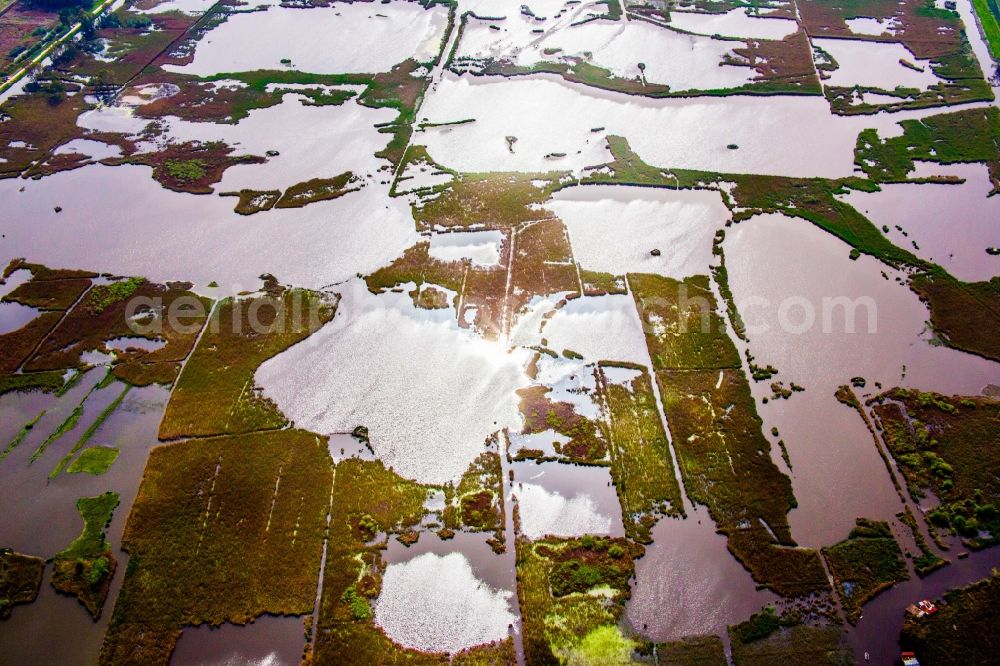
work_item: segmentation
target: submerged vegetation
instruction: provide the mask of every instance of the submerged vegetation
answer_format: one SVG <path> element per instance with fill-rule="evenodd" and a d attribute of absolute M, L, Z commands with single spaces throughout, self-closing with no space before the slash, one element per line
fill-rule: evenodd
<path fill-rule="evenodd" d="M 0 620 L 4 620 L 10 617 L 14 605 L 32 603 L 38 594 L 45 565 L 45 560 L 15 552 L 6 548 L 0 550 Z"/>
<path fill-rule="evenodd" d="M 657 655 L 667 663 L 682 666 L 726 666 L 728 663 L 721 638 L 715 635 L 689 637 L 657 645 Z"/>
<path fill-rule="evenodd" d="M 776 663 L 821 664 L 832 666 L 849 666 L 855 663 L 852 652 L 844 641 L 840 627 L 831 625 L 817 626 L 799 623 L 784 616 L 776 616 L 773 608 L 769 607 L 745 622 L 729 627 L 733 663 L 737 666 L 768 666 Z"/>

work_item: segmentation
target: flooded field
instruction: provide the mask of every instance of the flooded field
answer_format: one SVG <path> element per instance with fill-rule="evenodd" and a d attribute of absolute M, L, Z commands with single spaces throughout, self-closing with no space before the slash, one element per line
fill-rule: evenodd
<path fill-rule="evenodd" d="M 817 546 L 828 545 L 849 532 L 857 515 L 887 520 L 903 509 L 866 427 L 856 414 L 838 403 L 834 395 L 838 387 L 861 375 L 871 385 L 918 387 L 947 394 L 977 395 L 997 377 L 996 363 L 929 343 L 926 308 L 910 290 L 882 276 L 884 267 L 866 257 L 852 263 L 846 245 L 797 220 L 776 216 L 748 220 L 730 232 L 725 245 L 734 298 L 747 325 L 750 351 L 759 364 L 777 367 L 777 378 L 806 388 L 804 392 L 760 406 L 766 428 L 777 427 L 788 449 L 799 507 L 790 514 L 793 531 L 802 543 Z M 756 387 L 759 397 L 771 395 L 766 382 Z M 816 317 L 816 326 L 804 327 L 806 317 Z"/>
<path fill-rule="evenodd" d="M 830 115 L 827 103 L 817 97 L 782 96 L 649 100 L 635 96 L 593 91 L 543 75 L 505 80 L 480 80 L 446 74 L 423 105 L 421 119 L 433 123 L 452 123 L 473 117 L 473 123 L 430 129 L 421 138 L 434 158 L 459 170 L 475 172 L 489 170 L 537 172 L 555 170 L 575 170 L 607 161 L 602 134 L 626 136 L 634 150 L 648 163 L 663 167 L 696 169 L 715 172 L 799 176 L 844 177 L 852 174 L 854 141 L 861 130 L 872 126 L 889 130 L 900 118 L 927 115 L 926 110 L 898 116 L 842 117 Z M 545 112 L 545 108 L 576 108 L 572 115 Z M 509 150 L 504 138 L 513 135 L 518 141 Z"/>
<path fill-rule="evenodd" d="M 977 2 L 770 0 L 758 4 L 436 0 L 414 2 L 129 0 L 57 13 L 13 0 L 56 32 L 34 32 L 0 13 L 0 338 L 0 663 L 85 665 L 486 664 L 894 664 L 910 650 L 924 663 L 989 663 L 1000 577 L 1000 121 L 989 17 Z"/>
<path fill-rule="evenodd" d="M 963 183 L 886 186 L 878 193 L 851 192 L 844 199 L 866 215 L 900 246 L 907 246 L 919 255 L 944 267 L 961 279 L 970 281 L 987 280 L 994 276 L 1000 266 L 1000 257 L 989 254 L 987 248 L 1000 246 L 1000 229 L 995 221 L 1000 218 L 1000 199 L 988 195 L 992 188 L 986 170 L 978 164 L 956 164 L 947 168 L 924 166 L 929 171 L 962 179 Z M 952 211 L 963 222 L 960 232 L 944 222 Z"/>
<path fill-rule="evenodd" d="M 381 72 L 410 57 L 423 61 L 431 59 L 437 54 L 446 21 L 446 13 L 443 8 L 427 11 L 414 3 L 393 3 L 385 12 L 364 3 L 339 5 L 310 12 L 276 6 L 267 7 L 265 11 L 255 11 L 232 16 L 198 45 L 192 63 L 172 70 L 187 74 L 208 75 L 230 72 L 276 69 L 286 65 L 300 71 L 322 74 Z M 331 34 L 339 35 L 336 48 L 332 48 L 326 37 Z M 384 46 L 371 51 L 365 47 L 373 42 Z M 253 39 L 254 48 L 241 48 Z"/>

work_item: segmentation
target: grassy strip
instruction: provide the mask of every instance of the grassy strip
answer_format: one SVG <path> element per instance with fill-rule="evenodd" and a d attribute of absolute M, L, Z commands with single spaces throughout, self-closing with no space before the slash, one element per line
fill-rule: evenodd
<path fill-rule="evenodd" d="M 161 439 L 174 439 L 182 437 L 240 433 L 285 426 L 287 420 L 270 401 L 260 395 L 252 377 L 260 364 L 309 336 L 332 319 L 336 306 L 325 295 L 305 290 L 286 290 L 275 296 L 266 294 L 248 298 L 225 298 L 214 311 L 208 327 L 179 377 L 166 409 L 160 429 Z"/>
<path fill-rule="evenodd" d="M 654 275 L 628 275 L 628 279 L 641 318 L 685 487 L 691 500 L 706 505 L 719 530 L 728 536 L 728 547 L 759 583 L 784 596 L 801 596 L 829 589 L 817 551 L 796 547 L 788 525 L 787 512 L 796 505 L 789 479 L 773 463 L 770 444 L 761 431 L 762 425 L 736 350 L 726 331 L 706 276 L 696 276 L 683 282 Z"/>
<path fill-rule="evenodd" d="M 886 522 L 858 518 L 848 538 L 822 550 L 833 577 L 848 620 L 852 625 L 857 623 L 865 603 L 895 584 L 910 578 L 900 550 Z"/>
<path fill-rule="evenodd" d="M 904 511 L 896 516 L 910 531 L 915 542 L 921 553 L 913 559 L 914 567 L 918 576 L 923 577 L 940 568 L 949 564 L 949 560 L 940 557 L 931 550 L 924 536 L 920 530 L 915 517 L 908 505 Z"/>
<path fill-rule="evenodd" d="M 945 594 L 945 604 L 940 605 L 936 614 L 924 618 L 907 617 L 899 639 L 902 649 L 914 652 L 922 665 L 927 666 L 958 664 L 980 664 L 995 663 L 997 653 L 1000 648 L 1000 634 L 997 630 L 997 608 L 1000 603 L 1000 576 L 995 569 L 990 577 L 965 587 L 952 590 Z"/>
<path fill-rule="evenodd" d="M 26 437 L 33 429 L 36 424 L 44 415 L 47 411 L 43 409 L 40 413 L 35 416 L 32 420 L 25 424 L 14 438 L 9 442 L 0 455 L 0 461 L 6 458 Z"/>
<path fill-rule="evenodd" d="M 71 389 L 77 385 L 81 380 L 85 373 L 83 370 L 76 368 L 70 371 L 71 375 L 59 389 L 55 393 L 56 397 L 62 397 Z"/>
<path fill-rule="evenodd" d="M 92 393 L 100 387 L 102 382 L 99 382 L 86 393 L 80 402 L 59 426 L 43 441 L 32 455 L 30 459 L 30 463 L 37 461 L 45 452 L 48 447 L 53 443 L 75 427 L 83 413 L 85 403 Z M 106 378 L 111 376 L 109 372 Z"/>
<path fill-rule="evenodd" d="M 723 243 L 725 239 L 725 230 L 718 230 L 713 240 L 713 255 L 719 257 L 719 265 L 711 267 L 712 276 L 719 289 L 720 294 L 726 306 L 727 314 L 731 326 L 738 337 L 745 342 L 748 341 L 745 324 L 735 304 L 735 300 L 730 288 L 723 247 Z"/>
<path fill-rule="evenodd" d="M 114 447 L 100 446 L 96 446 L 85 449 L 81 454 L 68 468 L 68 473 L 86 473 L 97 476 L 104 474 L 117 459 L 119 454 L 119 449 Z"/>
<path fill-rule="evenodd" d="M 120 394 L 110 403 L 84 432 L 70 451 L 66 454 L 49 474 L 49 479 L 53 479 L 59 475 L 66 467 L 70 461 L 90 440 L 97 431 L 118 407 L 131 389 L 131 385 L 125 385 Z"/>
<path fill-rule="evenodd" d="M 105 530 L 110 524 L 114 510 L 119 504 L 120 498 L 117 492 L 107 492 L 96 497 L 80 498 L 77 502 L 77 508 L 84 520 L 83 532 L 63 551 L 53 557 L 53 573 L 51 584 L 57 591 L 77 597 L 95 619 L 99 617 L 108 594 L 111 582 L 117 563 L 111 552 L 111 547 L 105 538 Z"/>
<path fill-rule="evenodd" d="M 129 565 L 100 656 L 100 664 L 166 664 L 183 626 L 229 622 L 242 625 L 265 613 L 296 616 L 312 612 L 333 471 L 325 439 L 303 431 L 287 430 L 185 442 L 153 448 L 121 544 L 130 556 Z"/>
<path fill-rule="evenodd" d="M 1000 7 L 995 0 L 973 0 L 973 5 L 983 31 L 991 55 L 994 60 L 1000 62 Z"/>
<path fill-rule="evenodd" d="M 647 544 L 652 542 L 651 530 L 660 515 L 684 517 L 683 502 L 680 489 L 675 477 L 672 456 L 656 402 L 650 377 L 646 369 L 642 368 L 628 385 L 609 383 L 603 371 L 598 370 L 598 388 L 609 415 L 610 431 L 611 472 L 620 502 L 627 536 L 637 542 Z M 613 364 L 603 362 L 602 369 Z"/>
<path fill-rule="evenodd" d="M 4 620 L 10 617 L 13 606 L 17 604 L 25 604 L 33 602 L 38 594 L 45 565 L 45 561 L 39 558 L 21 554 L 8 549 L 0 549 L 0 620 Z"/>
<path fill-rule="evenodd" d="M 332 178 L 326 179 L 315 178 L 292 186 L 285 191 L 283 196 L 274 203 L 274 208 L 300 208 L 312 203 L 334 199 L 360 188 L 347 186 L 360 180 L 349 171 Z"/>

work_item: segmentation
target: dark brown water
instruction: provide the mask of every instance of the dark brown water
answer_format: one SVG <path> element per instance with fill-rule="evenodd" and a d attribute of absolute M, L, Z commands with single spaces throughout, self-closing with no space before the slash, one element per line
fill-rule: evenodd
<path fill-rule="evenodd" d="M 725 537 L 717 532 L 714 524 L 703 507 L 690 512 L 687 519 L 662 519 L 653 530 L 654 543 L 646 547 L 646 555 L 636 562 L 636 575 L 632 598 L 627 606 L 626 619 L 638 633 L 656 641 L 670 640 L 697 634 L 715 633 L 724 634 L 727 625 L 741 621 L 778 597 L 772 593 L 758 590 L 750 575 L 727 550 Z"/>
<path fill-rule="evenodd" d="M 305 640 L 303 618 L 296 616 L 264 616 L 245 626 L 226 624 L 213 629 L 207 625 L 184 628 L 170 662 L 172 666 L 289 666 L 300 663 Z"/>

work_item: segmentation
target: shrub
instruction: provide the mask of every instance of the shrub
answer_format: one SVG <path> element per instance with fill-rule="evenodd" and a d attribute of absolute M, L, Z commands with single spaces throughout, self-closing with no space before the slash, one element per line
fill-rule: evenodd
<path fill-rule="evenodd" d="M 195 181 L 203 178 L 206 174 L 206 168 L 204 162 L 198 159 L 186 160 L 182 160 L 170 159 L 165 162 L 165 167 L 167 172 L 171 178 L 179 182 L 183 183 Z"/>

